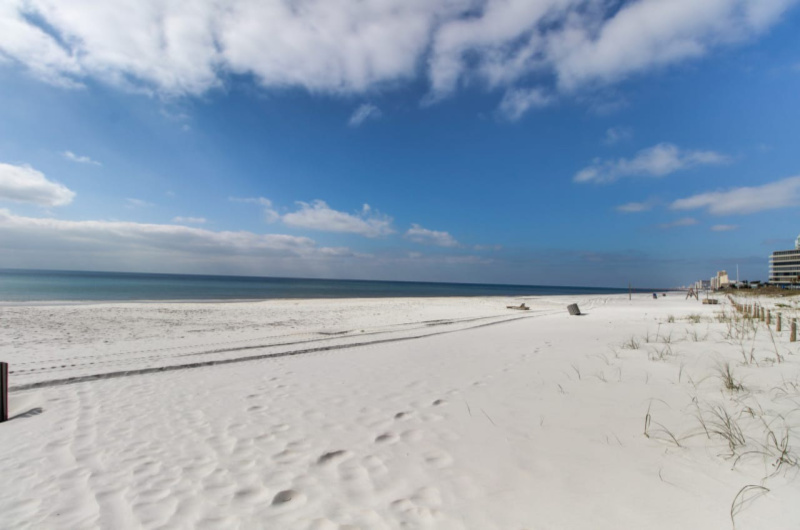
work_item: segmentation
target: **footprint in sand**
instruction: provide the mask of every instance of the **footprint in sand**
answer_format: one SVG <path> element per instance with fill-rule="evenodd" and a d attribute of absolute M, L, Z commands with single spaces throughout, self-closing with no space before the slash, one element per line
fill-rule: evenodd
<path fill-rule="evenodd" d="M 390 432 L 386 432 L 377 436 L 375 439 L 375 443 L 384 444 L 393 444 L 399 441 L 399 437 L 394 433 Z"/>
<path fill-rule="evenodd" d="M 306 497 L 302 493 L 291 489 L 278 492 L 273 499 L 271 505 L 274 508 L 283 510 L 288 509 L 292 509 L 302 505 L 306 502 Z"/>
<path fill-rule="evenodd" d="M 401 435 L 402 439 L 407 442 L 417 442 L 423 439 L 424 435 L 422 431 L 415 429 L 404 431 Z"/>
<path fill-rule="evenodd" d="M 382 459 L 374 455 L 370 455 L 362 459 L 362 464 L 372 477 L 385 475 L 388 473 L 388 469 Z"/>
<path fill-rule="evenodd" d="M 441 469 L 442 468 L 448 467 L 453 464 L 453 459 L 451 455 L 445 451 L 437 450 L 426 453 L 424 457 L 427 464 L 431 465 L 433 467 Z"/>
<path fill-rule="evenodd" d="M 432 487 L 423 487 L 416 492 L 411 498 L 411 501 L 420 506 L 424 506 L 430 508 L 434 508 L 440 506 L 442 502 L 440 491 L 436 488 Z"/>
<path fill-rule="evenodd" d="M 325 453 L 320 456 L 317 461 L 317 465 L 325 465 L 344 460 L 353 455 L 349 451 L 343 450 L 337 450 Z"/>

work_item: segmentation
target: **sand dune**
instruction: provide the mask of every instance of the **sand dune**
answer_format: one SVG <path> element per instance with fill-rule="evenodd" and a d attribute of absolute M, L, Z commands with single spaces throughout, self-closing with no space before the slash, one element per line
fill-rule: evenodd
<path fill-rule="evenodd" d="M 533 309 L 524 315 L 504 308 L 523 299 L 446 299 L 252 302 L 227 304 L 114 304 L 1 308 L 0 357 L 12 363 L 12 420 L 0 426 L 0 526 L 4 528 L 166 528 L 393 529 L 732 528 L 731 511 L 737 529 L 794 529 L 800 522 L 797 451 L 800 422 L 800 363 L 797 344 L 757 323 L 752 330 L 721 317 L 731 306 L 704 306 L 675 294 L 659 300 L 638 296 L 524 298 Z M 741 432 L 742 442 L 732 444 L 715 431 L 724 410 Z M 717 371 L 727 361 L 742 389 L 727 390 Z M 565 306 L 576 300 L 588 315 L 570 318 Z M 99 378 L 65 385 L 65 379 L 89 376 Z M 169 367 L 170 371 L 146 374 L 143 370 Z"/>

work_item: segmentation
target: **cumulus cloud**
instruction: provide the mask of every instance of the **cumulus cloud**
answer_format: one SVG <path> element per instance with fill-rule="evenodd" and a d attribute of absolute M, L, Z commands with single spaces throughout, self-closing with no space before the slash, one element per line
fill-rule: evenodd
<path fill-rule="evenodd" d="M 200 217 L 188 217 L 178 216 L 173 218 L 173 223 L 186 224 L 204 224 L 208 221 L 204 218 Z"/>
<path fill-rule="evenodd" d="M 712 151 L 688 150 L 681 149 L 671 143 L 661 143 L 652 147 L 641 150 L 631 159 L 622 158 L 615 160 L 609 160 L 595 159 L 592 165 L 582 169 L 574 176 L 573 181 L 581 183 L 585 182 L 610 183 L 624 177 L 662 177 L 678 171 L 686 170 L 701 165 L 716 165 L 725 163 L 729 160 L 728 156 Z"/>
<path fill-rule="evenodd" d="M 713 225 L 711 228 L 712 231 L 716 231 L 720 232 L 723 231 L 732 231 L 738 229 L 738 225 L 722 224 L 716 224 L 718 225 Z"/>
<path fill-rule="evenodd" d="M 726 191 L 715 191 L 695 195 L 674 201 L 670 207 L 675 210 L 685 210 L 705 208 L 708 212 L 715 215 L 750 214 L 762 211 L 796 206 L 800 204 L 800 176 L 795 176 L 759 186 L 734 188 Z"/>
<path fill-rule="evenodd" d="M 28 203 L 46 207 L 65 205 L 71 203 L 76 194 L 65 186 L 47 179 L 44 174 L 28 165 L 16 165 L 0 163 L 0 200 Z"/>
<path fill-rule="evenodd" d="M 659 227 L 663 229 L 668 229 L 678 227 L 683 227 L 695 225 L 697 224 L 697 220 L 689 217 L 684 217 L 686 218 L 681 218 L 671 222 L 667 223 L 660 224 Z"/>
<path fill-rule="evenodd" d="M 372 238 L 387 235 L 394 232 L 391 226 L 392 218 L 373 211 L 366 203 L 360 212 L 353 214 L 335 210 L 329 207 L 325 201 L 317 200 L 310 203 L 298 202 L 299 210 L 285 214 L 281 218 L 284 224 L 294 227 L 330 232 L 353 233 Z"/>
<path fill-rule="evenodd" d="M 66 159 L 73 162 L 94 165 L 99 166 L 103 165 L 97 161 L 92 159 L 88 156 L 77 155 L 71 151 L 67 150 L 67 151 L 62 152 L 62 156 Z"/>
<path fill-rule="evenodd" d="M 372 119 L 372 120 L 380 118 L 382 114 L 380 110 L 376 105 L 369 103 L 364 103 L 357 108 L 351 116 L 348 123 L 351 127 L 356 127 L 368 120 Z"/>
<path fill-rule="evenodd" d="M 652 208 L 652 203 L 648 202 L 630 202 L 618 206 L 615 208 L 618 212 L 625 213 L 637 213 L 641 212 L 648 211 Z"/>
<path fill-rule="evenodd" d="M 429 230 L 417 224 L 412 224 L 411 228 L 404 234 L 406 238 L 417 243 L 446 247 L 458 247 L 459 243 L 452 235 L 445 231 Z"/>
<path fill-rule="evenodd" d="M 716 0 L 697 3 L 693 0 L 635 0 L 626 3 L 576 0 L 384 0 L 365 3 L 359 0 L 308 0 L 300 3 L 275 0 L 197 0 L 190 4 L 160 0 L 85 2 L 55 2 L 51 0 L 8 0 L 0 4 L 0 57 L 18 62 L 40 80 L 66 87 L 80 87 L 89 77 L 131 90 L 179 95 L 200 94 L 222 85 L 231 74 L 250 75 L 264 87 L 301 87 L 313 93 L 361 93 L 416 78 L 425 71 L 435 101 L 475 79 L 490 88 L 523 89 L 530 78 L 551 78 L 562 92 L 618 81 L 626 76 L 703 56 L 718 48 L 758 36 L 776 23 L 795 0 Z"/>

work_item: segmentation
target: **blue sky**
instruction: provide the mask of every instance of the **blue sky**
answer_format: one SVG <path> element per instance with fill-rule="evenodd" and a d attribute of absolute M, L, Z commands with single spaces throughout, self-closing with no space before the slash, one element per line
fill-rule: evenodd
<path fill-rule="evenodd" d="M 799 231 L 800 193 L 800 8 L 791 0 L 713 0 L 699 7 L 685 0 L 617 2 L 568 0 L 402 2 L 391 0 L 282 3 L 270 1 L 197 2 L 191 11 L 153 0 L 130 4 L 115 0 L 98 9 L 76 1 L 55 7 L 46 1 L 12 2 L 0 9 L 0 169 L 0 267 L 240 274 L 280 276 L 613 286 L 675 286 L 739 266 L 742 279 L 767 279 L 767 254 L 790 246 Z"/>

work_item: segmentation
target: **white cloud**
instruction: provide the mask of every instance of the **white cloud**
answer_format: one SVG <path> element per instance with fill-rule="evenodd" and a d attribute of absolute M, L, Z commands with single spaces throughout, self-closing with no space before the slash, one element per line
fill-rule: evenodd
<path fill-rule="evenodd" d="M 630 202 L 618 206 L 615 208 L 618 212 L 627 213 L 637 213 L 641 212 L 648 211 L 652 208 L 652 203 L 648 202 Z"/>
<path fill-rule="evenodd" d="M 683 150 L 672 144 L 666 143 L 661 143 L 652 147 L 640 150 L 633 159 L 622 158 L 615 160 L 607 160 L 595 159 L 592 165 L 580 170 L 574 177 L 574 182 L 610 183 L 624 177 L 646 176 L 651 177 L 662 177 L 672 173 L 702 165 L 716 165 L 725 163 L 730 159 L 726 156 L 713 151 Z"/>
<path fill-rule="evenodd" d="M 435 35 L 429 72 L 435 97 L 452 92 L 459 83 L 472 77 L 481 78 L 491 87 L 511 84 L 532 73 L 553 73 L 563 91 L 571 91 L 588 84 L 613 82 L 631 74 L 705 55 L 716 47 L 749 38 L 762 32 L 778 20 L 794 0 L 717 0 L 699 3 L 692 0 L 642 0 L 627 3 L 620 8 L 617 2 L 587 2 L 579 0 L 509 0 L 502 2 L 481 2 L 471 5 L 473 16 L 445 21 Z"/>
<path fill-rule="evenodd" d="M 324 201 L 317 200 L 310 203 L 298 202 L 299 210 L 285 214 L 281 218 L 284 223 L 289 226 L 314 230 L 345 233 L 353 233 L 372 238 L 387 235 L 394 232 L 391 226 L 392 218 L 373 211 L 368 205 L 364 205 L 361 212 L 352 214 L 331 209 Z"/>
<path fill-rule="evenodd" d="M 674 201 L 670 207 L 675 210 L 684 210 L 704 208 L 710 213 L 716 215 L 749 214 L 767 210 L 784 208 L 800 205 L 800 176 L 795 176 L 759 186 L 734 188 L 726 191 L 716 191 L 699 194 Z"/>
<path fill-rule="evenodd" d="M 711 228 L 712 231 L 732 231 L 738 229 L 738 225 L 719 224 L 717 225 L 713 225 Z"/>
<path fill-rule="evenodd" d="M 173 218 L 173 222 L 183 224 L 204 224 L 208 221 L 204 218 L 200 217 L 186 217 L 178 216 Z"/>
<path fill-rule="evenodd" d="M 361 93 L 416 78 L 424 70 L 431 86 L 431 99 L 442 98 L 475 78 L 490 88 L 519 89 L 522 80 L 552 77 L 562 92 L 614 82 L 627 76 L 706 55 L 717 48 L 756 37 L 778 21 L 795 0 L 638 0 L 625 3 L 577 0 L 405 0 L 307 0 L 301 3 L 272 0 L 197 0 L 190 3 L 158 0 L 87 2 L 56 2 L 52 0 L 7 0 L 0 5 L 0 57 L 16 61 L 39 79 L 64 87 L 79 87 L 89 77 L 130 90 L 178 95 L 199 94 L 223 85 L 231 74 L 250 75 L 264 87 L 301 87 L 313 93 Z"/>
<path fill-rule="evenodd" d="M 274 207 L 272 201 L 264 197 L 250 198 L 229 197 L 229 201 L 244 203 L 257 204 L 263 208 L 265 219 L 269 223 L 281 221 L 288 226 L 313 230 L 344 233 L 353 233 L 372 238 L 395 233 L 391 226 L 392 218 L 375 211 L 367 204 L 363 205 L 360 212 L 354 213 L 341 212 L 330 208 L 325 201 L 316 200 L 309 203 L 298 201 L 299 210 L 281 215 Z"/>
<path fill-rule="evenodd" d="M 530 89 L 513 89 L 506 92 L 498 107 L 498 111 L 501 116 L 511 121 L 515 121 L 521 118 L 527 111 L 531 109 L 544 107 L 552 103 L 554 99 L 543 90 L 538 88 Z"/>
<path fill-rule="evenodd" d="M 35 248 L 53 251 L 64 249 L 78 251 L 87 250 L 105 253 L 140 253 L 156 251 L 165 255 L 176 253 L 198 256 L 226 256 L 233 255 L 256 256 L 294 256 L 307 257 L 351 254 L 350 250 L 338 248 L 319 248 L 312 239 L 281 234 L 260 234 L 244 231 L 216 231 L 170 224 L 152 224 L 95 220 L 75 221 L 17 216 L 4 209 L 0 209 L 0 234 L 8 248 Z"/>
<path fill-rule="evenodd" d="M 763 31 L 780 18 L 783 12 L 792 4 L 792 0 L 717 0 L 698 3 L 692 0 L 643 0 L 627 4 L 614 16 L 598 27 L 585 22 L 593 15 L 571 24 L 550 42 L 560 84 L 566 88 L 574 88 L 589 81 L 613 81 L 632 73 L 705 55 L 715 47 L 749 38 Z"/>
<path fill-rule="evenodd" d="M 229 197 L 229 201 L 234 202 L 254 204 L 261 206 L 263 211 L 264 217 L 266 222 L 271 223 L 278 221 L 280 218 L 280 214 L 274 209 L 272 201 L 264 197 L 250 198 L 245 198 Z"/>
<path fill-rule="evenodd" d="M 688 217 L 684 218 L 681 218 L 671 222 L 667 223 L 660 224 L 659 227 L 663 229 L 668 229 L 678 227 L 683 227 L 695 225 L 697 224 L 697 220 L 693 218 Z"/>
<path fill-rule="evenodd" d="M 458 247 L 459 243 L 452 235 L 445 231 L 439 231 L 426 229 L 417 224 L 412 224 L 411 228 L 404 234 L 406 238 L 417 243 L 433 245 L 444 247 Z"/>
<path fill-rule="evenodd" d="M 128 208 L 148 208 L 154 206 L 154 204 L 150 202 L 135 198 L 125 198 Z"/>
<path fill-rule="evenodd" d="M 633 132 L 631 128 L 627 127 L 612 127 L 607 129 L 604 136 L 604 143 L 607 145 L 614 145 L 621 142 L 626 141 L 632 138 Z"/>
<path fill-rule="evenodd" d="M 357 108 L 351 116 L 348 122 L 350 126 L 357 127 L 367 120 L 372 119 L 372 120 L 380 118 L 382 114 L 380 110 L 376 105 L 369 103 L 364 103 Z"/>
<path fill-rule="evenodd" d="M 71 151 L 68 150 L 61 153 L 64 158 L 73 162 L 94 165 L 99 166 L 103 165 L 101 163 L 92 159 L 88 156 L 83 156 L 77 155 Z"/>
<path fill-rule="evenodd" d="M 65 205 L 71 203 L 76 194 L 65 186 L 47 179 L 44 174 L 27 165 L 15 165 L 0 163 L 0 200 L 34 204 L 47 207 Z"/>

